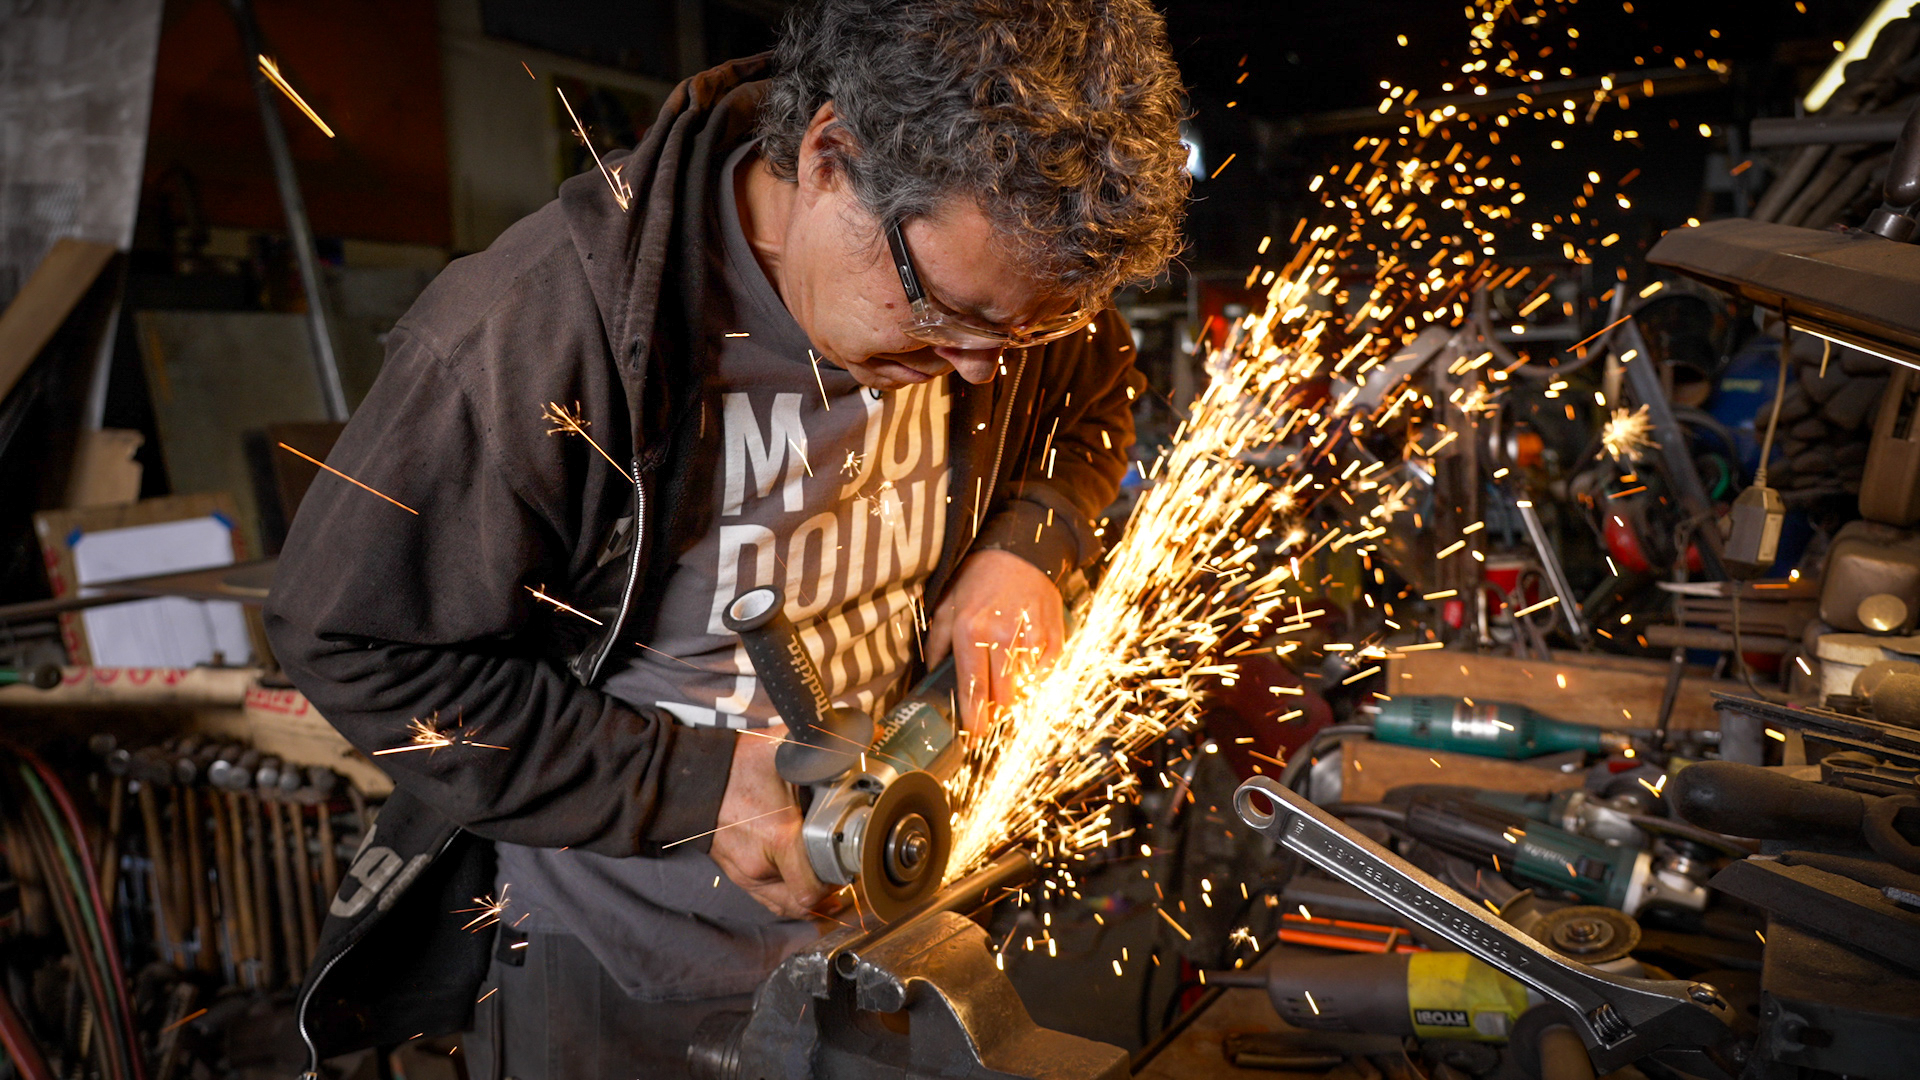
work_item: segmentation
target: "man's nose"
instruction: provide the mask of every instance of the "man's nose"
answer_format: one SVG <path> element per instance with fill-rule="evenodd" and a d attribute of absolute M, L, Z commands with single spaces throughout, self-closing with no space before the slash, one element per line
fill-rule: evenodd
<path fill-rule="evenodd" d="M 949 363 L 964 380 L 973 384 L 983 384 L 989 382 L 997 373 L 1003 349 L 967 350 L 941 347 L 935 349 L 936 354 Z"/>

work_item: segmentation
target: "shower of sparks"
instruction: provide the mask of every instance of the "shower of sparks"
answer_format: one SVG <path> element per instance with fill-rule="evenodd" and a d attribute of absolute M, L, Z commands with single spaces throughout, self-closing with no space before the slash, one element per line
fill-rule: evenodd
<path fill-rule="evenodd" d="M 399 501 L 321 461 L 283 442 L 278 442 L 279 447 L 358 487 L 375 495 L 412 514 L 418 516 L 419 512 Z"/>
<path fill-rule="evenodd" d="M 583 420 L 577 402 L 571 414 L 556 402 L 548 402 L 542 409 L 542 419 L 553 425 L 548 431 L 548 435 L 563 434 L 572 434 L 580 436 L 604 459 L 632 483 L 633 475 L 622 466 L 596 441 L 585 431 L 591 422 Z"/>
<path fill-rule="evenodd" d="M 593 156 L 596 166 L 609 186 L 617 204 L 623 212 L 630 210 L 632 199 L 631 187 L 619 176 L 619 169 L 609 170 L 601 158 L 561 88 L 556 85 L 555 90 L 574 125 L 573 131 Z"/>
<path fill-rule="evenodd" d="M 1533 206 L 1513 174 L 1522 157 L 1501 145 L 1504 132 L 1529 123 L 1572 129 L 1653 94 L 1655 74 L 1610 73 L 1566 91 L 1547 83 L 1574 75 L 1545 58 L 1578 34 L 1539 47 L 1555 14 L 1537 1 L 1474 0 L 1466 62 L 1437 89 L 1446 96 L 1414 105 L 1422 90 L 1382 82 L 1381 133 L 1358 136 L 1349 159 L 1312 176 L 1307 186 L 1324 211 L 1262 244 L 1245 286 L 1265 289 L 1265 308 L 1203 330 L 1196 345 L 1210 376 L 1163 454 L 1139 467 L 1146 489 L 1107 557 L 1098 587 L 1075 608 L 1075 632 L 1050 670 L 1021 677 L 1017 700 L 989 716 L 948 787 L 956 812 L 951 877 L 970 872 L 1010 845 L 1022 845 L 1055 871 L 1053 891 L 1072 888 L 1071 866 L 1120 841 L 1111 806 L 1138 796 L 1157 741 L 1196 718 L 1205 685 L 1236 678 L 1236 642 L 1280 639 L 1271 651 L 1328 654 L 1292 637 L 1312 631 L 1301 605 L 1321 596 L 1322 553 L 1373 556 L 1391 523 L 1429 532 L 1434 461 L 1474 450 L 1477 429 L 1515 379 L 1533 379 L 1550 398 L 1572 389 L 1553 369 L 1605 336 L 1605 329 L 1556 356 L 1526 335 L 1528 318 L 1581 316 L 1532 265 L 1499 265 L 1500 238 L 1585 265 L 1622 230 L 1608 216 L 1631 206 L 1623 191 L 1602 199 L 1596 171 L 1569 208 Z M 1620 412 L 1642 427 L 1623 427 L 1606 445 L 1615 455 L 1646 449 L 1645 410 Z M 1389 646 L 1374 638 L 1347 644 L 1357 661 Z M 1623 284 L 1584 299 L 1591 318 Z M 1728 67 L 1698 51 L 1693 59 L 1719 75 Z M 1460 595 L 1455 588 L 1427 588 L 1425 602 Z M 1638 144 L 1639 131 L 1615 127 L 1613 139 Z M 1611 181 L 1622 189 L 1640 173 L 1636 168 Z"/>
<path fill-rule="evenodd" d="M 453 746 L 468 746 L 493 749 L 508 750 L 507 746 L 477 742 L 456 731 L 449 732 L 438 729 L 431 720 L 415 718 L 409 722 L 407 729 L 412 740 L 406 745 L 373 751 L 373 756 L 379 756 L 425 750 L 430 752 Z"/>
<path fill-rule="evenodd" d="M 282 75 L 275 61 L 262 54 L 257 56 L 257 62 L 260 72 L 296 106 L 330 139 L 335 137 L 335 133 Z"/>
<path fill-rule="evenodd" d="M 1616 408 L 1604 426 L 1601 435 L 1603 451 L 1616 460 L 1632 463 L 1648 450 L 1659 448 L 1652 438 L 1653 426 L 1648 406 L 1644 404 L 1633 410 Z"/>

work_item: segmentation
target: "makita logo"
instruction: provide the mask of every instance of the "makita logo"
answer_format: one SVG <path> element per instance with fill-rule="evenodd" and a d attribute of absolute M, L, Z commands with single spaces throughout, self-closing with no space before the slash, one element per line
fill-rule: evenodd
<path fill-rule="evenodd" d="M 1445 1010 L 1422 1009 L 1413 1011 L 1415 1025 L 1435 1027 L 1456 1027 L 1465 1028 L 1470 1026 L 1468 1012 L 1461 1010 Z"/>

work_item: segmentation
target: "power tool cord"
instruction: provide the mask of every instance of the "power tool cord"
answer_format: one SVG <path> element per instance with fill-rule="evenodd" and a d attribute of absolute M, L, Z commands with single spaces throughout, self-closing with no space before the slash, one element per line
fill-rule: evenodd
<path fill-rule="evenodd" d="M 1297 790 L 1297 783 L 1310 766 L 1314 758 L 1329 748 L 1339 739 L 1348 735 L 1371 735 L 1374 729 L 1370 724 L 1350 723 L 1330 726 L 1317 732 L 1311 741 L 1293 756 L 1284 767 L 1280 779 L 1280 784 L 1290 790 Z"/>

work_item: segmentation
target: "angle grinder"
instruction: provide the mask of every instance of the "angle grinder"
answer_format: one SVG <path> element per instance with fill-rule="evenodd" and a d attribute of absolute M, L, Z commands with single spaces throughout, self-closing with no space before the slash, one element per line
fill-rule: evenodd
<path fill-rule="evenodd" d="M 960 759 L 954 692 L 956 681 L 951 657 L 933 670 L 876 724 L 865 711 L 833 705 L 820 675 L 774 588 L 760 587 L 741 594 L 723 611 L 723 623 L 739 636 L 789 735 L 776 752 L 775 767 L 782 779 L 796 787 L 804 814 L 802 838 L 812 871 L 824 884 L 856 886 L 867 908 L 883 921 L 892 919 L 937 892 L 952 849 L 951 813 L 943 781 Z"/>

